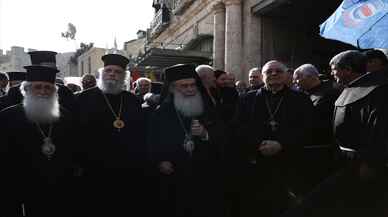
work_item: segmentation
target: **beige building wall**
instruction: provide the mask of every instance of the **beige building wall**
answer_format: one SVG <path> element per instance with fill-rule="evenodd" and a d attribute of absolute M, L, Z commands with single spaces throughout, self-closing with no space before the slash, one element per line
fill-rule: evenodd
<path fill-rule="evenodd" d="M 214 22 L 213 21 L 212 4 L 213 0 L 196 0 L 185 10 L 183 14 L 179 15 L 174 15 L 172 11 L 171 16 L 170 24 L 165 30 L 155 37 L 151 35 L 152 39 L 151 47 L 161 47 L 163 42 L 163 47 L 170 49 L 178 49 L 182 45 L 184 46 L 193 39 L 194 39 L 199 35 L 213 35 Z"/>
<path fill-rule="evenodd" d="M 98 69 L 103 67 L 103 62 L 101 59 L 102 56 L 105 55 L 106 51 L 105 49 L 101 48 L 94 47 L 89 50 L 83 54 L 78 57 L 78 76 L 82 76 L 85 74 L 93 74 L 97 76 L 98 72 Z"/>
<path fill-rule="evenodd" d="M 145 51 L 144 47 L 146 42 L 146 38 L 139 38 L 141 39 L 136 39 L 126 42 L 124 46 L 124 49 L 129 58 L 135 58 L 139 56 L 144 54 L 145 52 Z"/>
<path fill-rule="evenodd" d="M 258 64 L 260 58 L 258 57 L 260 46 L 259 29 L 258 18 L 252 17 L 250 9 L 256 2 L 255 0 L 197 0 L 192 2 L 182 14 L 176 15 L 172 11 L 168 27 L 163 31 L 155 36 L 151 36 L 151 47 L 162 47 L 162 43 L 164 48 L 173 49 L 179 49 L 180 45 L 186 45 L 192 40 L 202 35 L 209 35 L 215 37 L 213 40 L 213 63 L 215 68 L 232 72 L 236 75 L 237 79 L 245 79 L 248 70 Z M 183 0 L 180 2 L 187 2 Z"/>
<path fill-rule="evenodd" d="M 169 23 L 162 26 L 163 30 L 152 35 L 147 46 L 152 47 L 163 47 L 169 49 L 180 49 L 181 45 L 186 45 L 191 41 L 202 35 L 208 35 L 213 36 L 213 63 L 215 68 L 234 73 L 237 80 L 248 80 L 248 71 L 254 67 L 259 67 L 269 60 L 276 59 L 282 61 L 291 68 L 308 61 L 318 63 L 337 51 L 348 47 L 326 41 L 322 42 L 319 33 L 310 33 L 314 28 L 318 28 L 319 24 L 317 20 L 322 19 L 330 15 L 329 5 L 337 5 L 337 0 L 328 0 L 327 3 L 303 0 L 196 0 L 169 0 L 174 3 L 179 2 L 187 3 L 185 9 L 176 14 L 171 10 Z M 319 3 L 321 8 L 326 7 L 322 12 L 308 9 L 314 7 Z M 307 21 L 304 16 L 309 17 Z M 298 26 L 304 24 L 303 28 Z M 299 6 L 304 6 L 301 10 Z"/>

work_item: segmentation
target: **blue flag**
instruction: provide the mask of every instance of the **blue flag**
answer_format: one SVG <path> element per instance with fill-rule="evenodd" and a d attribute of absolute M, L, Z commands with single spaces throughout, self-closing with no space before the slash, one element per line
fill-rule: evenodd
<path fill-rule="evenodd" d="M 337 10 L 322 24 L 320 26 L 320 35 L 325 38 L 341 41 L 363 49 L 372 48 L 388 48 L 388 0 L 344 0 Z"/>

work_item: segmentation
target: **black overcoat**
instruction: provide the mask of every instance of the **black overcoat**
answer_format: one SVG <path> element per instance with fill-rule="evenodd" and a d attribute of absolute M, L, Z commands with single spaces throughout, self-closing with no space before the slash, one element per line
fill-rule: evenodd
<path fill-rule="evenodd" d="M 23 202 L 27 216 L 47 217 L 50 216 L 76 216 L 76 211 L 74 201 L 78 193 L 73 191 L 75 187 L 75 181 L 74 177 L 76 165 L 75 157 L 78 153 L 77 148 L 77 140 L 75 136 L 74 120 L 72 114 L 61 108 L 61 117 L 59 121 L 53 124 L 52 133 L 51 137 L 56 149 L 55 153 L 50 159 L 42 153 L 43 136 L 36 124 L 31 122 L 27 119 L 22 105 L 18 104 L 5 109 L 0 114 L 0 118 L 2 138 L 1 147 L 1 167 L 4 171 L 1 185 L 6 199 L 2 206 L 2 211 L 8 210 L 7 216 L 21 216 L 21 205 Z M 47 136 L 49 129 L 49 125 L 41 125 L 41 128 Z"/>

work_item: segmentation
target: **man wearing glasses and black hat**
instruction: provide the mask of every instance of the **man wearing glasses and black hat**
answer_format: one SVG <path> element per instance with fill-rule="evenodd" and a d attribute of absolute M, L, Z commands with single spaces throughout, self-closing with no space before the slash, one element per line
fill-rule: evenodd
<path fill-rule="evenodd" d="M 55 216 L 62 217 L 75 216 L 69 212 L 75 209 L 71 204 L 73 200 L 68 200 L 69 196 L 76 197 L 71 193 L 75 165 L 73 158 L 76 154 L 75 149 L 77 142 L 69 136 L 73 134 L 74 119 L 71 114 L 59 105 L 58 94 L 58 89 L 55 83 L 55 77 L 58 70 L 50 67 L 31 65 L 25 67 L 27 71 L 26 81 L 21 84 L 22 103 L 11 106 L 0 112 L 1 131 L 3 136 L 0 153 L 2 172 L 2 195 L 4 199 L 0 212 L 0 216 L 17 216 L 50 217 Z"/>

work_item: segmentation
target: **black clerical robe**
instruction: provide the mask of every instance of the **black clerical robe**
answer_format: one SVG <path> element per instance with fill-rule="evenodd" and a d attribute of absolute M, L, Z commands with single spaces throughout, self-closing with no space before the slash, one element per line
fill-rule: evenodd
<path fill-rule="evenodd" d="M 183 125 L 179 119 L 172 100 L 168 97 L 155 112 L 152 118 L 152 124 L 150 127 L 148 144 L 149 143 L 152 159 L 156 168 L 159 163 L 163 161 L 170 161 L 174 166 L 174 173 L 171 175 L 160 175 L 161 191 L 161 203 L 166 207 L 172 208 L 164 215 L 173 216 L 189 216 L 220 216 L 222 213 L 222 190 L 223 184 L 221 179 L 221 150 L 222 142 L 218 138 L 222 132 L 216 120 L 206 117 L 206 115 L 196 118 L 203 124 L 208 131 L 209 136 L 208 140 L 204 140 L 197 137 L 192 137 L 196 147 L 191 154 L 184 149 L 183 144 L 185 140 L 185 128 L 188 133 L 190 131 L 192 118 L 187 118 L 180 114 Z"/>
<path fill-rule="evenodd" d="M 77 211 L 75 207 L 74 200 L 77 196 L 77 192 L 74 192 L 75 184 L 74 173 L 75 175 L 76 162 L 74 158 L 77 154 L 77 143 L 74 125 L 74 120 L 70 113 L 65 109 L 61 109 L 61 117 L 59 121 L 53 123 L 51 136 L 52 142 L 55 146 L 55 152 L 50 158 L 42 152 L 42 148 L 44 136 L 49 134 L 49 125 L 40 125 L 43 135 L 37 125 L 27 119 L 22 104 L 17 104 L 0 112 L 1 132 L 2 133 L 1 150 L 2 185 L 2 199 L 0 213 L 1 216 L 22 216 L 21 204 L 24 204 L 24 209 L 26 216 L 40 217 L 61 216 L 76 216 Z"/>
<path fill-rule="evenodd" d="M 80 132 L 81 144 L 84 156 L 81 160 L 84 171 L 84 176 L 86 192 L 87 208 L 86 212 L 91 216 L 105 215 L 110 216 L 123 216 L 128 214 L 139 216 L 146 214 L 145 210 L 140 210 L 143 202 L 140 197 L 145 196 L 144 188 L 147 184 L 144 179 L 146 172 L 145 122 L 143 113 L 139 102 L 135 96 L 127 91 L 123 91 L 118 95 L 105 94 L 109 104 L 106 101 L 102 92 L 98 87 L 93 87 L 78 94 L 77 97 Z M 116 119 L 114 112 L 124 122 L 125 126 L 120 129 L 114 127 L 113 123 Z"/>
<path fill-rule="evenodd" d="M 342 149 L 344 163 L 341 169 L 332 176 L 320 184 L 312 193 L 307 196 L 303 205 L 289 211 L 285 216 L 289 217 L 306 216 L 318 217 L 329 216 L 353 216 L 357 217 L 370 216 L 386 216 L 387 212 L 386 205 L 388 201 L 388 189 L 386 184 L 388 179 L 386 166 L 388 117 L 388 106 L 387 102 L 388 84 L 384 74 L 378 73 L 367 73 L 348 84 L 336 101 L 335 103 L 334 122 L 334 135 L 337 143 Z M 361 165 L 366 166 L 373 171 L 369 176 L 361 177 Z"/>
<path fill-rule="evenodd" d="M 313 140 L 311 144 L 305 147 L 304 151 L 306 159 L 306 179 L 311 179 L 311 187 L 313 187 L 333 172 L 339 165 L 338 160 L 339 151 L 338 147 L 335 143 L 332 126 L 333 118 L 334 104 L 342 90 L 342 89 L 335 86 L 333 81 L 323 81 L 317 86 L 307 91 L 306 91 L 313 103 L 314 108 L 313 111 Z M 306 189 L 311 188 L 306 186 Z"/>
<path fill-rule="evenodd" d="M 242 211 L 244 216 L 257 216 L 259 213 L 264 216 L 269 216 L 277 214 L 285 209 L 287 205 L 289 197 L 294 193 L 298 193 L 298 189 L 301 184 L 298 176 L 300 171 L 303 149 L 303 147 L 311 143 L 312 113 L 312 104 L 310 100 L 306 95 L 294 91 L 286 87 L 274 95 L 264 88 L 249 92 L 241 101 L 239 108 L 239 145 L 242 164 L 242 170 L 245 170 L 245 174 L 241 179 L 241 184 L 244 192 L 242 197 L 243 203 Z M 279 142 L 282 146 L 281 152 L 271 156 L 264 156 L 257 150 L 257 146 L 264 140 L 274 140 Z M 271 126 L 271 120 L 274 121 L 274 126 Z"/>

